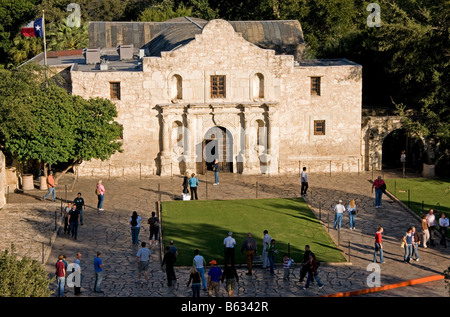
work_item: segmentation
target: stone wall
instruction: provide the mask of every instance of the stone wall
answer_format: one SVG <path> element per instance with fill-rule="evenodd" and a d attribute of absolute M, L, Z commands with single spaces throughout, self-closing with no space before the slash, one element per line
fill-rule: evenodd
<path fill-rule="evenodd" d="M 333 171 L 358 172 L 361 162 L 361 97 L 362 91 L 361 66 L 345 60 L 312 63 L 304 65 L 295 61 L 292 55 L 275 55 L 275 51 L 262 49 L 246 41 L 227 21 L 212 19 L 191 43 L 169 52 L 162 52 L 161 57 L 143 57 L 143 71 L 71 72 L 72 93 L 86 97 L 97 97 L 110 98 L 110 82 L 120 82 L 121 99 L 115 101 L 119 114 L 117 121 L 124 126 L 123 145 L 124 153 L 115 154 L 108 162 L 95 161 L 83 163 L 78 169 L 78 175 L 108 176 L 180 174 L 187 170 L 200 172 L 198 161 L 202 155 L 202 143 L 208 130 L 215 126 L 222 126 L 230 132 L 233 146 L 233 171 L 247 173 L 297 173 L 300 165 L 308 167 L 311 172 L 328 172 L 331 164 Z M 211 98 L 210 75 L 226 75 L 226 98 Z M 310 96 L 311 77 L 321 77 L 321 96 Z M 314 120 L 326 120 L 326 135 L 314 135 Z M 258 139 L 259 127 L 269 137 Z M 183 137 L 179 140 L 180 131 Z"/>

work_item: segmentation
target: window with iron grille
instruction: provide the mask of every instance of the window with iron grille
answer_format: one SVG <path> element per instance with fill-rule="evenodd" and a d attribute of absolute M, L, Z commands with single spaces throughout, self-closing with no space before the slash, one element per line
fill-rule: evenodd
<path fill-rule="evenodd" d="M 321 94 L 321 77 L 311 77 L 311 95 L 320 96 Z"/>
<path fill-rule="evenodd" d="M 215 75 L 211 76 L 211 98 L 226 98 L 226 76 L 224 75 Z"/>
<path fill-rule="evenodd" d="M 121 96 L 120 82 L 110 82 L 110 99 L 113 100 L 120 100 Z"/>
<path fill-rule="evenodd" d="M 314 135 L 325 135 L 325 120 L 314 120 Z"/>

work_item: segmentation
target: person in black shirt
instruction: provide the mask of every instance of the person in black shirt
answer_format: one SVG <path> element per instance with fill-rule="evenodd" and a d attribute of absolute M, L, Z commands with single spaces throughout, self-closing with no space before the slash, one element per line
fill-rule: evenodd
<path fill-rule="evenodd" d="M 169 246 L 166 246 L 166 252 L 164 255 L 161 267 L 165 264 L 166 266 L 166 274 L 168 282 L 168 287 L 172 286 L 172 280 L 176 280 L 174 268 L 174 264 L 176 260 L 176 258 L 175 254 L 171 251 Z"/>
<path fill-rule="evenodd" d="M 239 283 L 239 278 L 236 270 L 234 266 L 229 262 L 228 262 L 224 269 L 224 273 L 221 278 L 221 282 L 223 283 L 225 278 L 226 282 L 225 286 L 228 293 L 228 296 L 231 297 L 233 296 L 235 283 Z"/>
<path fill-rule="evenodd" d="M 310 261 L 309 256 L 311 252 L 310 250 L 310 246 L 309 245 L 305 245 L 305 251 L 301 268 L 300 277 L 299 281 L 300 281 L 301 284 L 303 282 L 305 277 L 309 270 L 309 265 Z"/>
<path fill-rule="evenodd" d="M 78 221 L 80 213 L 75 204 L 73 206 L 72 204 L 72 209 L 69 213 L 70 232 L 72 233 L 72 237 L 76 240 L 77 239 L 78 227 Z"/>
<path fill-rule="evenodd" d="M 84 204 L 84 200 L 81 196 L 81 193 L 79 192 L 73 202 L 77 207 L 80 213 L 80 224 L 83 225 L 83 210 L 85 205 Z"/>

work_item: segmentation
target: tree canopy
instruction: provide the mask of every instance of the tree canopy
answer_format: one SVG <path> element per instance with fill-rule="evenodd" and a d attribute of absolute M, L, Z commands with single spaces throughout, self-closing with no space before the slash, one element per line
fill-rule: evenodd
<path fill-rule="evenodd" d="M 111 101 L 99 98 L 84 99 L 70 94 L 63 88 L 59 86 L 55 76 L 50 80 L 46 80 L 44 74 L 45 70 L 31 63 L 14 70 L 0 70 L 0 76 L 5 79 L 0 82 L 0 93 L 3 97 L 0 101 L 0 142 L 3 151 L 21 162 L 29 160 L 36 160 L 45 164 L 55 164 L 65 162 L 77 164 L 87 160 L 96 159 L 106 160 L 114 153 L 121 150 L 121 144 L 122 126 L 113 120 L 117 115 L 116 107 Z"/>
<path fill-rule="evenodd" d="M 363 65 L 363 106 L 373 108 L 381 107 L 396 110 L 405 117 L 405 125 L 411 132 L 424 137 L 442 151 L 449 148 L 449 67 L 450 59 L 449 22 L 450 0 L 378 0 L 381 22 L 379 27 L 368 25 L 368 5 L 374 1 L 356 0 L 263 0 L 258 1 L 242 0 L 104 0 L 91 1 L 79 0 L 81 22 L 85 24 L 89 21 L 161 21 L 180 16 L 189 15 L 207 20 L 219 18 L 229 21 L 295 19 L 300 21 L 306 42 L 308 58 L 328 58 L 343 57 Z M 0 0 L 0 64 L 4 67 L 15 67 L 43 50 L 38 39 L 20 37 L 20 28 L 45 11 L 49 34 L 47 41 L 52 49 L 65 49 L 84 48 L 87 44 L 86 28 L 70 29 L 63 24 L 71 12 L 66 9 L 71 0 Z M 407 109 L 413 110 L 414 116 L 405 116 Z"/>

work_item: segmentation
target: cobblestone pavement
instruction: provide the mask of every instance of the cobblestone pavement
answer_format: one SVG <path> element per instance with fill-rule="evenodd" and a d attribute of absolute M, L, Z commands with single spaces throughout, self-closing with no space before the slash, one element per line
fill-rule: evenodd
<path fill-rule="evenodd" d="M 186 287 L 188 276 L 188 268 L 176 267 L 177 282 L 171 287 L 166 286 L 166 277 L 160 266 L 161 256 L 159 247 L 151 246 L 152 253 L 149 283 L 136 283 L 137 271 L 135 257 L 138 247 L 131 244 L 128 220 L 132 210 L 136 210 L 146 220 L 155 209 L 155 204 L 161 193 L 161 200 L 172 200 L 178 198 L 182 181 L 181 177 L 155 177 L 139 179 L 124 178 L 116 179 L 103 179 L 106 190 L 103 212 L 97 211 L 94 189 L 98 178 L 80 178 L 75 180 L 69 174 L 57 186 L 57 202 L 44 202 L 40 199 L 45 193 L 37 189 L 26 193 L 10 194 L 8 198 L 9 203 L 0 212 L 0 227 L 2 234 L 0 246 L 3 250 L 14 241 L 18 255 L 27 255 L 44 262 L 50 275 L 54 272 L 54 264 L 59 254 L 65 254 L 70 264 L 79 250 L 82 254 L 82 297 L 191 297 L 191 289 Z M 384 226 L 383 242 L 386 263 L 380 265 L 381 286 L 394 283 L 442 273 L 450 264 L 450 250 L 439 246 L 432 248 L 420 248 L 420 262 L 403 263 L 403 251 L 400 247 L 400 238 L 411 224 L 420 228 L 420 220 L 397 202 L 383 194 L 382 208 L 376 209 L 373 204 L 374 196 L 371 192 L 371 172 L 360 173 L 324 174 L 309 174 L 309 190 L 306 200 L 349 262 L 342 264 L 325 264 L 320 267 L 320 277 L 326 286 L 320 291 L 315 284 L 306 291 L 299 281 L 299 265 L 295 262 L 289 281 L 283 281 L 282 266 L 277 266 L 274 278 L 267 271 L 257 266 L 252 276 L 245 275 L 246 270 L 244 266 L 238 269 L 240 280 L 235 290 L 235 297 L 297 297 L 320 296 L 356 290 L 366 289 L 369 275 L 368 266 L 373 260 L 374 234 L 378 225 Z M 213 175 L 200 176 L 199 199 L 269 198 L 274 197 L 299 197 L 300 189 L 298 176 L 287 177 L 247 176 L 222 173 L 220 177 L 220 186 L 212 186 Z M 80 227 L 77 241 L 66 235 L 60 227 L 55 232 L 55 213 L 58 226 L 61 222 L 59 211 L 63 200 L 76 198 L 76 192 L 81 192 L 86 202 L 87 207 L 84 213 L 84 225 Z M 441 280 L 362 295 L 374 297 L 381 296 L 401 297 L 406 296 L 436 297 L 449 296 Z M 333 230 L 334 214 L 332 210 L 339 198 L 346 202 L 355 197 L 359 211 L 356 220 L 356 230 L 348 230 L 348 218 L 344 216 L 341 231 Z M 105 273 L 102 284 L 103 294 L 93 293 L 92 288 L 95 279 L 92 262 L 97 250 L 101 250 Z M 140 239 L 145 239 L 149 236 L 148 225 L 142 225 Z M 73 289 L 68 288 L 66 296 L 73 297 Z M 221 288 L 221 296 L 226 297 L 225 289 Z M 385 177 L 394 177 L 385 173 Z M 208 296 L 202 292 L 201 296 Z"/>

